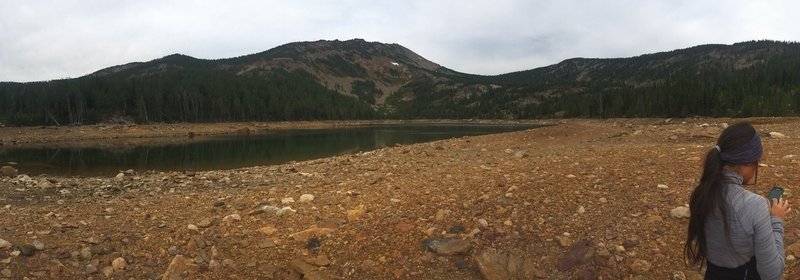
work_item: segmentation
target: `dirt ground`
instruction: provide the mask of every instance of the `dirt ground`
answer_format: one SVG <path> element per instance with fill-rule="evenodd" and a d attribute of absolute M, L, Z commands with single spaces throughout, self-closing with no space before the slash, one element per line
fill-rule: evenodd
<path fill-rule="evenodd" d="M 720 119 L 630 119 L 549 121 L 557 125 L 510 133 L 451 139 L 287 164 L 202 172 L 122 172 L 114 177 L 64 177 L 19 175 L 0 179 L 0 279 L 422 279 L 494 279 L 500 275 L 516 279 L 701 279 L 697 269 L 685 265 L 682 256 L 687 218 L 673 217 L 672 210 L 687 204 L 690 192 L 697 182 L 703 158 L 725 125 L 748 120 L 762 133 L 765 153 L 754 192 L 764 194 L 772 185 L 782 185 L 791 204 L 800 174 L 800 118 L 758 118 L 742 120 Z M 96 126 L 69 128 L 1 128 L 2 145 L 30 145 L 90 141 L 131 141 L 144 138 L 233 133 L 257 133 L 265 129 L 328 126 L 332 123 L 309 123 L 124 126 Z M 795 254 L 800 254 L 800 214 L 793 212 L 786 218 L 787 279 L 800 279 Z"/>

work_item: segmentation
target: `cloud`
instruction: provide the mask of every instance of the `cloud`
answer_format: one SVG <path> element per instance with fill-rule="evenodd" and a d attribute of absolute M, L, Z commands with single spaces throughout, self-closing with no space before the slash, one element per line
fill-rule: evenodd
<path fill-rule="evenodd" d="M 163 1 L 151 0 L 129 1 L 51 1 L 0 1 L 0 81 L 36 81 L 81 76 L 105 67 L 136 61 L 146 61 L 174 53 L 181 53 L 202 58 L 224 58 L 259 52 L 293 41 L 363 38 L 367 40 L 401 44 L 435 62 L 458 71 L 480 74 L 498 74 L 545 66 L 573 57 L 625 57 L 710 43 L 729 43 L 757 39 L 797 40 L 800 36 L 799 23 L 793 13 L 800 8 L 800 2 L 784 0 L 754 1 L 691 1 L 687 0 L 623 1 L 574 0 L 554 1 L 501 0 L 493 1 L 377 1 L 357 0 L 335 1 L 312 0 L 300 1 Z"/>

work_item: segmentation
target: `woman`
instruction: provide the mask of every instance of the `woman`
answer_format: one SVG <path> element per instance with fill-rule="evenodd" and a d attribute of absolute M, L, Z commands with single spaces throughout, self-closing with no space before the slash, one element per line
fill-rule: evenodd
<path fill-rule="evenodd" d="M 788 201 L 781 199 L 770 202 L 764 197 L 745 189 L 742 185 L 756 184 L 758 169 L 758 163 L 763 153 L 760 137 L 751 124 L 739 123 L 726 128 L 720 136 L 715 147 L 709 150 L 706 157 L 700 182 L 695 188 L 690 197 L 690 218 L 685 248 L 685 254 L 693 265 L 707 264 L 705 279 L 780 279 L 784 268 L 783 234 L 784 230 L 783 219 L 790 210 Z"/>

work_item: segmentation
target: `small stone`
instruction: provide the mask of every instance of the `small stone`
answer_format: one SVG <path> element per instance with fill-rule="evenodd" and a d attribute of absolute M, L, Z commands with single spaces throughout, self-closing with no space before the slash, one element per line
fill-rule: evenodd
<path fill-rule="evenodd" d="M 626 248 L 622 245 L 617 245 L 616 247 L 615 245 L 615 250 L 620 253 L 622 253 L 626 252 Z"/>
<path fill-rule="evenodd" d="M 36 250 L 40 251 L 45 249 L 45 246 L 43 242 L 39 240 L 34 240 L 32 243 L 33 246 Z"/>
<path fill-rule="evenodd" d="M 783 139 L 788 137 L 779 132 L 770 132 L 769 135 L 772 138 L 779 139 Z"/>
<path fill-rule="evenodd" d="M 583 206 L 579 206 L 577 210 L 577 213 L 580 214 L 584 214 L 586 211 L 584 207 Z"/>
<path fill-rule="evenodd" d="M 686 161 L 699 161 L 702 159 L 699 157 L 696 156 L 692 157 L 686 158 Z"/>
<path fill-rule="evenodd" d="M 788 256 L 787 255 L 785 259 L 787 262 L 791 262 L 797 259 L 796 258 L 794 255 L 789 255 Z"/>
<path fill-rule="evenodd" d="M 363 209 L 355 209 L 351 210 L 348 210 L 346 214 L 347 218 L 347 220 L 351 222 L 355 221 L 360 220 L 363 215 L 365 214 L 365 210 Z"/>
<path fill-rule="evenodd" d="M 95 266 L 91 264 L 87 264 L 85 267 L 86 274 L 93 274 L 98 272 L 98 268 Z"/>
<path fill-rule="evenodd" d="M 0 249 L 6 248 L 10 248 L 12 247 L 12 243 L 9 242 L 9 241 L 2 239 L 0 239 Z"/>
<path fill-rule="evenodd" d="M 34 246 L 30 245 L 14 245 L 16 246 L 12 246 L 12 250 L 19 251 L 22 256 L 24 256 L 29 257 L 34 255 L 36 250 Z"/>
<path fill-rule="evenodd" d="M 112 276 L 114 272 L 114 268 L 110 266 L 107 266 L 103 268 L 102 271 L 105 277 L 111 277 Z"/>
<path fill-rule="evenodd" d="M 215 207 L 221 207 L 225 206 L 225 202 L 223 201 L 216 201 L 212 204 L 214 208 Z"/>
<path fill-rule="evenodd" d="M 507 220 L 502 223 L 506 226 L 513 226 L 513 222 L 511 220 Z"/>
<path fill-rule="evenodd" d="M 572 174 L 568 174 L 567 176 L 566 174 L 566 178 L 568 178 L 572 179 L 577 177 L 577 176 Z"/>
<path fill-rule="evenodd" d="M 556 236 L 556 239 L 558 243 L 561 247 L 568 247 L 572 244 L 572 240 L 568 237 L 564 236 Z"/>
<path fill-rule="evenodd" d="M 275 233 L 278 229 L 274 227 L 270 226 L 264 226 L 266 227 L 259 228 L 258 231 L 267 235 L 271 235 Z"/>
<path fill-rule="evenodd" d="M 124 258 L 120 257 L 118 257 L 112 261 L 112 266 L 115 272 L 116 271 L 123 271 L 127 267 L 127 263 Z"/>
<path fill-rule="evenodd" d="M 189 224 L 186 228 L 192 231 L 199 231 L 199 230 L 198 226 L 197 226 L 193 224 Z"/>
<path fill-rule="evenodd" d="M 601 197 L 600 199 L 599 197 L 599 202 L 602 203 L 606 203 L 608 202 L 607 198 L 603 197 Z"/>
<path fill-rule="evenodd" d="M 635 259 L 631 265 L 631 269 L 633 273 L 638 274 L 644 274 L 651 269 L 652 265 L 648 262 L 644 260 L 639 259 Z"/>
<path fill-rule="evenodd" d="M 86 247 L 85 247 L 80 251 L 80 255 L 84 260 L 88 260 L 92 258 L 93 256 L 92 252 L 91 252 L 90 248 Z"/>
<path fill-rule="evenodd" d="M 478 219 L 477 222 L 479 226 L 479 227 L 483 228 L 487 228 L 489 226 L 488 221 L 482 218 L 480 219 Z"/>
<path fill-rule="evenodd" d="M 671 217 L 680 219 L 681 218 L 689 218 L 690 216 L 690 210 L 688 207 L 680 206 L 673 209 L 672 209 L 670 213 Z"/>
<path fill-rule="evenodd" d="M 659 184 L 658 183 L 657 188 L 662 189 L 667 189 L 669 188 L 668 185 L 664 184 Z"/>
<path fill-rule="evenodd" d="M 213 220 L 210 218 L 205 218 L 196 225 L 201 228 L 206 228 L 210 227 L 213 223 Z"/>
<path fill-rule="evenodd" d="M 238 214 L 233 214 L 226 216 L 223 218 L 223 222 L 228 223 L 232 223 L 237 222 L 241 220 L 241 216 Z"/>
<path fill-rule="evenodd" d="M 115 176 L 115 180 L 119 182 L 119 181 L 123 181 L 125 178 L 125 174 L 123 173 L 119 173 Z"/>
<path fill-rule="evenodd" d="M 435 239 L 430 239 L 423 241 L 426 249 L 430 251 L 434 252 L 440 255 L 452 255 L 465 254 L 469 252 L 472 247 L 471 243 L 467 240 L 456 238 L 439 238 Z"/>
<path fill-rule="evenodd" d="M 299 201 L 300 203 L 304 203 L 312 201 L 315 199 L 315 196 L 310 194 L 304 194 L 300 196 Z"/>
<path fill-rule="evenodd" d="M 295 202 L 294 198 L 290 197 L 286 197 L 288 198 L 283 198 L 281 201 L 282 204 L 290 204 Z"/>
<path fill-rule="evenodd" d="M 390 202 L 394 203 L 398 203 L 402 201 L 399 199 L 392 198 L 391 197 Z"/>
<path fill-rule="evenodd" d="M 284 207 L 280 209 L 276 214 L 278 216 L 290 215 L 295 213 L 298 212 L 290 207 Z"/>
<path fill-rule="evenodd" d="M 0 275 L 4 276 L 2 277 L 10 278 L 12 277 L 12 273 L 11 270 L 10 270 L 6 268 L 1 271 L 0 270 Z"/>

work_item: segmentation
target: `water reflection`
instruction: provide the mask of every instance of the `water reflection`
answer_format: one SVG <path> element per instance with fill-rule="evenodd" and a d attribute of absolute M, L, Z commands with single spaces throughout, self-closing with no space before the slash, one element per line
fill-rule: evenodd
<path fill-rule="evenodd" d="M 90 175 L 112 175 L 121 170 L 205 170 L 226 169 L 260 165 L 266 165 L 328 157 L 340 154 L 370 150 L 402 144 L 409 144 L 472 135 L 479 135 L 513 131 L 532 128 L 532 125 L 395 125 L 393 126 L 374 126 L 351 128 L 300 130 L 281 130 L 266 134 L 242 136 L 221 136 L 198 142 L 177 144 L 139 146 L 127 148 L 110 149 L 90 148 L 60 148 L 0 149 L 0 163 L 16 162 L 19 170 L 26 174 Z"/>

